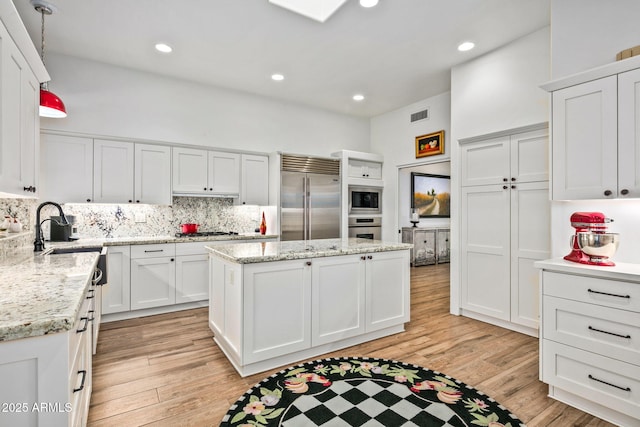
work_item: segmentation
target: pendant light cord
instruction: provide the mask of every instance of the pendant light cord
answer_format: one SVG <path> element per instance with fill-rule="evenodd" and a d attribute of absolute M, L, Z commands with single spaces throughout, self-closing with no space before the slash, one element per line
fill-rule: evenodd
<path fill-rule="evenodd" d="M 45 44 L 45 13 L 44 8 L 40 8 L 41 18 L 41 60 L 44 66 L 45 60 L 44 62 Z"/>

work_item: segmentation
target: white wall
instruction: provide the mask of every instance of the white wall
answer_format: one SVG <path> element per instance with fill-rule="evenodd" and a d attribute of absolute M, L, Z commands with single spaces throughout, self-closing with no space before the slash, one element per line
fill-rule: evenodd
<path fill-rule="evenodd" d="M 552 78 L 556 79 L 588 69 L 614 62 L 617 53 L 623 50 L 640 44 L 640 35 L 638 29 L 638 18 L 640 14 L 640 1 L 636 0 L 551 0 L 551 10 Z"/>
<path fill-rule="evenodd" d="M 64 119 L 42 119 L 41 128 L 87 133 L 97 135 L 137 138 L 159 141 L 263 152 L 280 151 L 328 156 L 332 152 L 342 149 L 367 151 L 369 147 L 369 121 L 249 94 L 175 79 L 63 55 L 47 54 L 47 67 L 52 77 L 50 89 L 62 98 L 68 110 L 68 117 Z"/>
<path fill-rule="evenodd" d="M 451 74 L 451 140 L 452 211 L 451 224 L 451 313 L 459 313 L 459 288 L 460 250 L 459 243 L 460 203 L 458 195 L 460 169 L 458 140 L 467 138 L 544 122 L 549 120 L 549 95 L 538 86 L 550 79 L 550 28 L 546 27 L 474 60 L 453 68 Z"/>
<path fill-rule="evenodd" d="M 371 118 L 371 147 L 369 151 L 380 154 L 384 156 L 383 177 L 385 188 L 383 196 L 383 221 L 382 240 L 399 241 L 398 227 L 401 222 L 400 216 L 408 218 L 408 213 L 398 211 L 398 167 L 435 163 L 448 162 L 450 158 L 451 143 L 450 130 L 450 93 L 446 92 L 388 113 Z M 415 154 L 415 137 L 441 130 L 445 131 L 445 153 L 424 158 L 416 159 Z M 430 118 L 412 123 L 410 123 L 410 114 L 427 108 L 430 110 Z M 438 169 L 438 173 L 449 175 L 448 170 Z"/>

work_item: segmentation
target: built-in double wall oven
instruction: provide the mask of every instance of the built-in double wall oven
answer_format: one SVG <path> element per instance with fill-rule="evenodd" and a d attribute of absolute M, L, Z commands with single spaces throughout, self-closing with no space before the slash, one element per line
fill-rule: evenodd
<path fill-rule="evenodd" d="M 381 217 L 377 216 L 378 217 L 349 217 L 348 225 L 349 227 L 349 237 L 362 238 L 376 240 L 381 240 Z"/>

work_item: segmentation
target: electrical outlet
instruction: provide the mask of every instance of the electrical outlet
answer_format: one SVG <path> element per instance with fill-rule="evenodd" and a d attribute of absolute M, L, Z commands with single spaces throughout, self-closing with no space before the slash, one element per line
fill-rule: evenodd
<path fill-rule="evenodd" d="M 135 223 L 145 223 L 146 221 L 146 217 L 145 213 L 136 213 L 135 216 Z"/>

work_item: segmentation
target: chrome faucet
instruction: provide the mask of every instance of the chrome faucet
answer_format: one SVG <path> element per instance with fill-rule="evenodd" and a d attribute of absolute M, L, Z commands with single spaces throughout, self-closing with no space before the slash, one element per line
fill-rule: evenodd
<path fill-rule="evenodd" d="M 44 206 L 49 205 L 55 206 L 58 209 L 62 222 L 56 221 L 59 225 L 67 225 L 69 224 L 63 211 L 60 205 L 54 202 L 47 201 L 40 204 L 36 211 L 36 222 L 34 248 L 34 252 L 38 252 L 43 251 L 44 247 L 44 239 L 43 239 L 41 226 L 44 221 L 40 222 L 40 216 L 41 210 Z"/>

